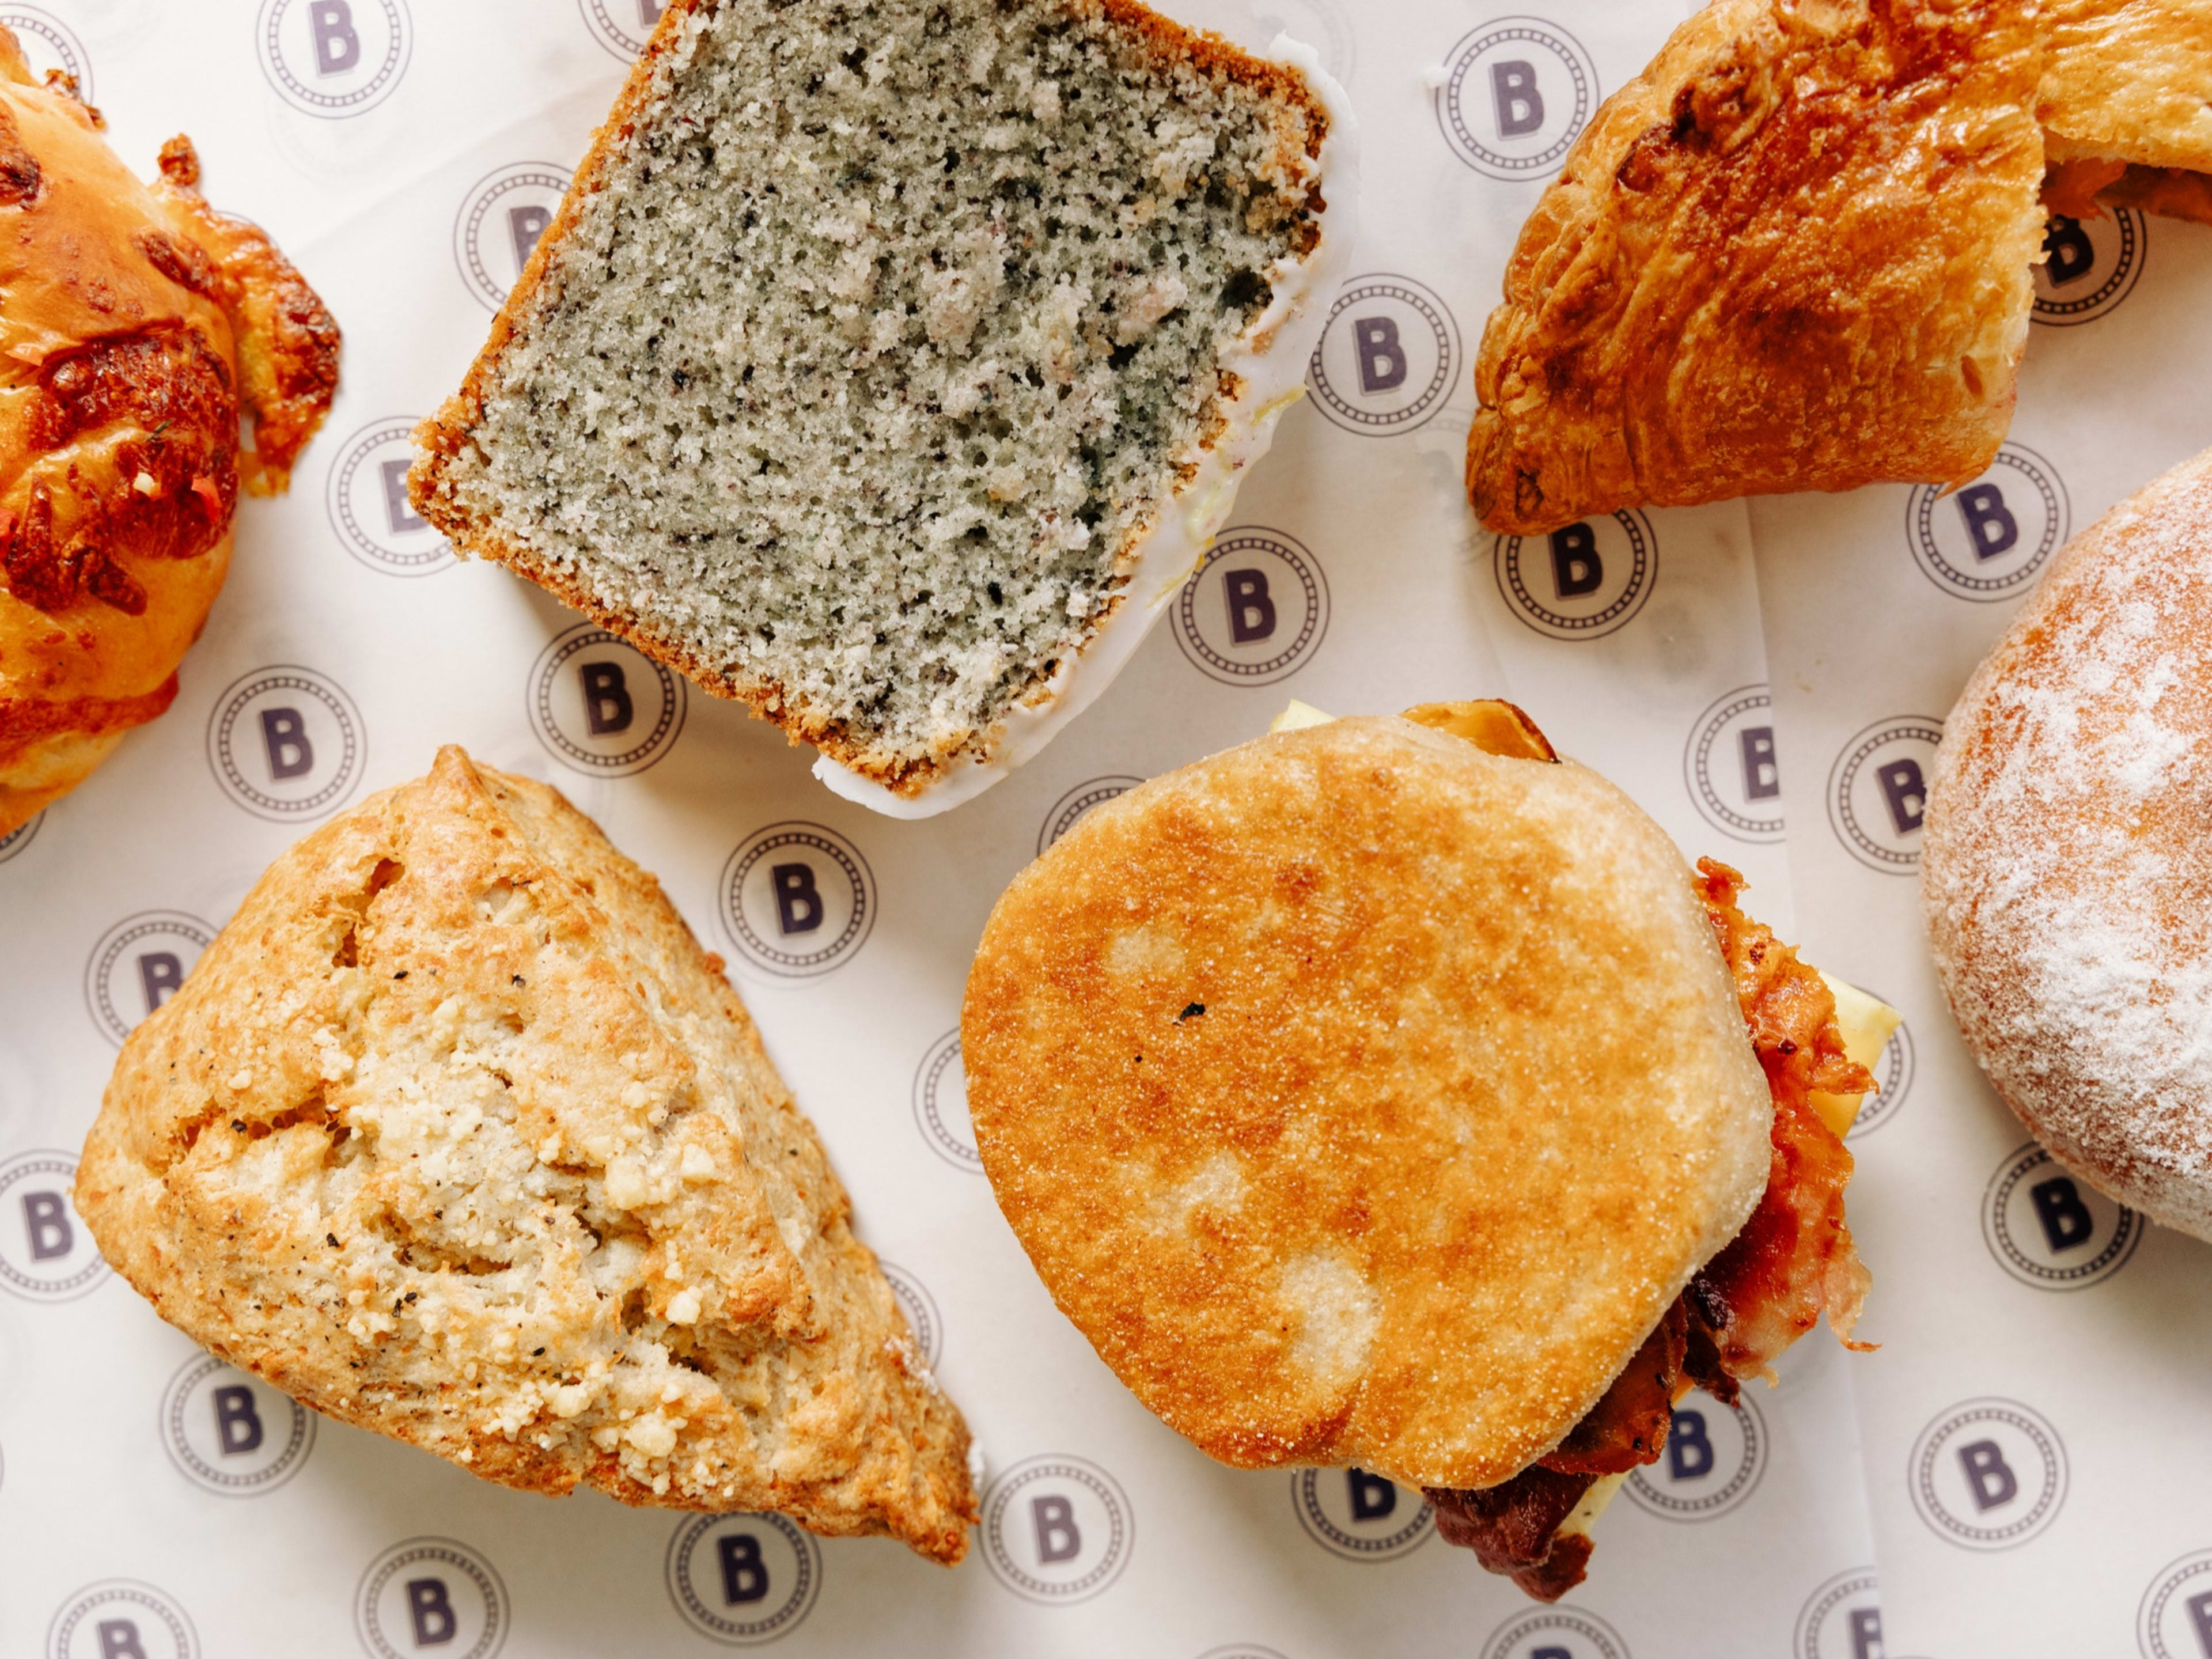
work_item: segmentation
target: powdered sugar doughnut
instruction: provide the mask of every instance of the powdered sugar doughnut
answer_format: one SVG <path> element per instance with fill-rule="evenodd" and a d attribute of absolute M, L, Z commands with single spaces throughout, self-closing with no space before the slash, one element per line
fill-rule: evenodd
<path fill-rule="evenodd" d="M 2073 542 L 1970 682 L 1948 722 L 1930 787 L 1923 852 L 1923 897 L 1937 968 L 1965 1041 L 2002 1098 L 2067 1169 L 2159 1222 L 2212 1239 L 2212 452 L 2159 478 Z"/>

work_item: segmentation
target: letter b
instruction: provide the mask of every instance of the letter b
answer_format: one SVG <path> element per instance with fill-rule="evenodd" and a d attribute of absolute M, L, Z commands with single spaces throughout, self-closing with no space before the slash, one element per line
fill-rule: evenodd
<path fill-rule="evenodd" d="M 581 664 L 579 672 L 583 690 L 587 726 L 592 736 L 606 736 L 627 731 L 633 722 L 635 713 L 633 700 L 627 689 L 624 671 L 617 662 Z"/>
<path fill-rule="evenodd" d="M 404 534 L 425 528 L 425 522 L 413 510 L 406 491 L 405 480 L 410 463 L 405 459 L 387 459 L 378 464 L 388 525 L 393 534 Z"/>
<path fill-rule="evenodd" d="M 2088 1243 L 2094 1231 L 2094 1218 L 2072 1179 L 2063 1176 L 2049 1178 L 2030 1189 L 2030 1199 L 2050 1249 L 2056 1254 Z"/>
<path fill-rule="evenodd" d="M 1996 1442 L 1984 1438 L 1960 1446 L 1957 1455 L 1966 1479 L 1971 1495 L 1978 1510 L 1986 1511 L 2010 1502 L 2019 1494 L 2019 1482 Z"/>
<path fill-rule="evenodd" d="M 1763 726 L 1744 728 L 1738 736 L 1746 799 L 1752 801 L 1776 799 L 1780 794 L 1773 728 Z"/>
<path fill-rule="evenodd" d="M 811 932 L 822 927 L 825 910 L 817 889 L 812 867 L 805 863 L 789 863 L 773 866 L 770 873 L 778 914 L 780 931 L 787 936 Z"/>
<path fill-rule="evenodd" d="M 235 1384 L 217 1388 L 211 1395 L 217 1426 L 220 1454 L 225 1456 L 240 1455 L 258 1449 L 264 1442 L 264 1428 L 251 1388 Z"/>
<path fill-rule="evenodd" d="M 507 214 L 508 227 L 518 267 L 526 263 L 543 234 L 550 222 L 551 214 L 545 207 L 532 204 L 509 208 Z"/>
<path fill-rule="evenodd" d="M 1347 1487 L 1352 1518 L 1356 1522 L 1380 1520 L 1392 1514 L 1398 1503 L 1398 1490 L 1392 1481 L 1357 1468 L 1347 1468 L 1346 1473 Z"/>
<path fill-rule="evenodd" d="M 434 1646 L 453 1641 L 458 1632 L 458 1622 L 446 1581 L 436 1577 L 407 1580 L 404 1586 L 414 1641 L 417 1647 Z"/>
<path fill-rule="evenodd" d="M 361 41 L 354 24 L 349 0 L 313 0 L 308 9 L 318 76 L 326 77 L 345 73 L 358 66 L 361 57 Z"/>
<path fill-rule="evenodd" d="M 1556 596 L 1561 599 L 1584 597 L 1597 591 L 1604 581 L 1604 567 L 1591 526 L 1587 521 L 1575 523 L 1550 533 L 1548 539 Z"/>
<path fill-rule="evenodd" d="M 299 709 L 289 708 L 276 708 L 262 710 L 259 716 L 265 750 L 272 779 L 281 781 L 307 775 L 314 767 L 314 750 Z"/>
<path fill-rule="evenodd" d="M 750 1534 L 738 1533 L 723 1535 L 717 1546 L 725 1602 L 732 1606 L 762 1601 L 769 1595 L 770 1582 L 758 1539 Z"/>
<path fill-rule="evenodd" d="M 2212 1659 L 2212 1591 L 2190 1597 L 2184 1604 L 2190 1620 L 2190 1626 L 2197 1639 L 2201 1654 L 2207 1659 Z"/>
<path fill-rule="evenodd" d="M 1501 138 L 1524 137 L 1540 130 L 1545 119 L 1545 102 L 1536 83 L 1534 66 L 1526 60 L 1509 60 L 1492 64 L 1490 72 L 1498 131 Z"/>
<path fill-rule="evenodd" d="M 1030 1504 L 1040 1564 L 1049 1564 L 1075 1559 L 1082 1550 L 1082 1537 L 1069 1498 L 1054 1493 L 1033 1498 Z"/>
<path fill-rule="evenodd" d="M 46 1261 L 66 1257 L 74 1248 L 74 1231 L 62 1194 L 52 1191 L 33 1191 L 24 1194 L 21 1200 L 32 1260 Z"/>
<path fill-rule="evenodd" d="M 1224 576 L 1225 602 L 1233 643 L 1242 646 L 1273 637 L 1279 618 L 1265 572 L 1254 568 L 1225 571 Z"/>
<path fill-rule="evenodd" d="M 1917 761 L 1906 757 L 1878 768 L 1876 775 L 1893 825 L 1899 836 L 1921 829 L 1925 808 L 1926 787 L 1922 769 Z"/>
<path fill-rule="evenodd" d="M 1395 319 L 1387 316 L 1355 319 L 1353 331 L 1362 391 L 1370 396 L 1402 386 L 1407 377 L 1408 365 Z"/>
<path fill-rule="evenodd" d="M 2094 252 L 2092 242 L 2076 219 L 2054 215 L 2048 221 L 2043 247 L 2046 256 L 2045 275 L 2053 287 L 2063 286 L 2087 277 L 2094 267 Z"/>
<path fill-rule="evenodd" d="M 167 998 L 180 988 L 183 975 L 180 958 L 167 951 L 143 953 L 137 959 L 139 973 L 146 1012 L 149 1015 L 157 1010 Z"/>
<path fill-rule="evenodd" d="M 1712 1473 L 1717 1457 L 1704 1415 L 1699 1410 L 1676 1408 L 1665 1444 L 1670 1479 L 1679 1480 L 1700 1479 Z"/>
<path fill-rule="evenodd" d="M 1882 1644 L 1880 1612 L 1878 1608 L 1851 1609 L 1848 1616 L 1848 1626 L 1851 1646 L 1850 1659 L 1885 1659 Z"/>
<path fill-rule="evenodd" d="M 1556 1645 L 1548 1644 L 1531 1650 L 1528 1659 L 1577 1659 L 1570 1649 Z"/>
<path fill-rule="evenodd" d="M 2018 521 L 2007 506 L 2002 490 L 1993 484 L 1978 483 L 1960 490 L 1955 499 L 1978 561 L 1987 561 L 2011 550 L 2021 540 Z"/>
<path fill-rule="evenodd" d="M 148 1659 L 137 1625 L 128 1619 L 100 1620 L 95 1627 L 100 1647 L 100 1659 Z"/>

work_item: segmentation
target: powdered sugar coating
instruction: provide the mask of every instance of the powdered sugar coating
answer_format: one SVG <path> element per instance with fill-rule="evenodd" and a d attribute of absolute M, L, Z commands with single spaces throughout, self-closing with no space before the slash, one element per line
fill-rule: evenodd
<path fill-rule="evenodd" d="M 2000 1095 L 2063 1164 L 2094 1186 L 2166 1224 L 2212 1239 L 2212 452 L 2157 479 L 2072 543 L 1966 689 L 1947 726 L 1931 784 L 1923 855 L 1923 898 L 1938 970 L 1962 1035 Z"/>

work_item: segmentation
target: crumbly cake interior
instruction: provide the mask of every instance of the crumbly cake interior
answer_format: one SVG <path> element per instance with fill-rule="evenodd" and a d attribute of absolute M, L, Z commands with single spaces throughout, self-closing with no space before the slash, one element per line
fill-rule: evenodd
<path fill-rule="evenodd" d="M 444 477 L 455 501 L 576 597 L 629 619 L 697 674 L 888 779 L 988 740 L 993 726 L 1086 639 L 1114 603 L 1130 546 L 1220 423 L 1222 352 L 1266 307 L 1275 262 L 1308 252 L 1318 236 L 1309 144 L 1325 118 L 1294 79 L 1232 78 L 1103 0 L 724 0 L 687 16 L 644 106 L 484 385 L 482 417 Z"/>

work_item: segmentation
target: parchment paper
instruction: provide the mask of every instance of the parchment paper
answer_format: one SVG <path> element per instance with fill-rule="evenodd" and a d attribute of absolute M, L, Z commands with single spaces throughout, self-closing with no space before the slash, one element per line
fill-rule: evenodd
<path fill-rule="evenodd" d="M 2002 610 L 1944 599 L 1899 550 L 1905 494 L 1641 514 L 1508 545 L 1475 528 L 1459 488 L 1474 352 L 1518 226 L 1595 103 L 1644 64 L 1678 13 L 1603 0 L 1544 0 L 1540 17 L 1456 0 L 1231 0 L 1169 9 L 1260 44 L 1281 27 L 1316 46 L 1352 93 L 1365 145 L 1363 242 L 1313 373 L 1206 568 L 1115 686 L 1039 759 L 981 800 L 932 822 L 892 823 L 830 797 L 774 731 L 667 677 L 501 569 L 454 561 L 389 493 L 407 427 L 453 387 L 644 32 L 638 0 L 58 0 L 0 9 L 41 63 L 75 61 L 134 166 L 180 127 L 199 141 L 212 200 L 270 226 L 347 329 L 343 392 L 285 500 L 242 507 L 235 569 L 168 713 L 0 855 L 0 1648 L 50 1656 L 685 1654 L 764 1643 L 793 1654 L 1642 1659 L 1721 1654 L 1858 1659 L 1900 1655 L 2124 1651 L 2136 1601 L 2169 1559 L 2212 1541 L 2179 1480 L 2204 1322 L 2182 1285 L 2197 1247 L 2153 1233 L 2109 1288 L 2045 1295 L 1992 1264 L 1973 1206 L 2019 1132 L 1978 1091 L 1932 1000 L 1905 882 L 1856 865 L 1826 828 L 1819 783 L 1844 736 L 1894 712 L 1940 714 Z M 952 1036 L 971 947 L 996 893 L 1051 836 L 1114 788 L 1255 735 L 1291 696 L 1340 714 L 1503 694 L 1632 793 L 1683 844 L 1746 870 L 1754 910 L 1907 1010 L 1917 1074 L 1876 1113 L 1851 1211 L 1878 1280 L 1866 1328 L 1885 1351 L 1855 1359 L 1817 1333 L 1735 1413 L 1695 1397 L 1662 1461 L 1602 1517 L 1591 1581 L 1547 1610 L 1437 1542 L 1419 1496 L 1337 1472 L 1249 1474 L 1213 1466 L 1145 1413 L 1049 1304 L 975 1170 Z M 556 782 L 648 869 L 732 970 L 988 1456 L 986 1525 L 967 1565 L 947 1574 L 884 1542 L 818 1542 L 764 1518 L 713 1519 L 509 1493 L 393 1442 L 324 1422 L 206 1357 L 103 1269 L 59 1195 L 123 1036 L 175 982 L 269 860 L 313 823 L 426 766 L 440 742 Z M 2076 520 L 2190 448 L 2186 268 L 2204 239 L 2159 225 L 2142 283 L 2117 319 L 2039 336 L 2019 436 L 2060 460 Z M 2077 1467 L 2051 1531 L 2008 1555 L 1957 1550 L 1916 1519 L 1904 1490 L 1906 1452 L 1937 1408 L 1983 1395 L 2021 1398 L 2062 1427 Z M 820 908 L 778 913 L 762 848 L 810 865 Z M 2149 337 L 2116 382 L 2098 348 L 2138 325 Z"/>

